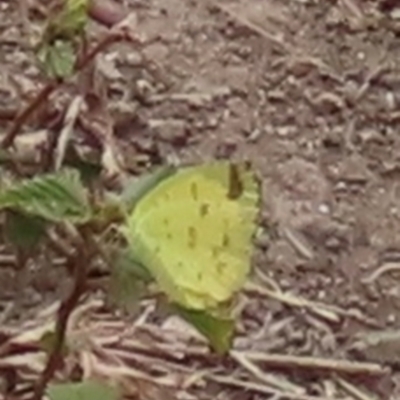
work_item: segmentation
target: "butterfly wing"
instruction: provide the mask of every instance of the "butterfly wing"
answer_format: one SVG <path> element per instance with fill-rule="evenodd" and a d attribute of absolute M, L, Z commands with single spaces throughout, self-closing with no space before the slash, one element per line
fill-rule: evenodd
<path fill-rule="evenodd" d="M 141 199 L 128 220 L 128 235 L 132 249 L 139 262 L 147 266 L 163 289 L 173 301 L 189 308 L 202 309 L 214 307 L 219 303 L 228 300 L 242 285 L 249 271 L 253 236 L 255 229 L 255 219 L 258 211 L 259 195 L 259 188 L 253 173 L 245 164 L 235 165 L 225 162 L 207 165 L 184 168 L 162 182 Z"/>

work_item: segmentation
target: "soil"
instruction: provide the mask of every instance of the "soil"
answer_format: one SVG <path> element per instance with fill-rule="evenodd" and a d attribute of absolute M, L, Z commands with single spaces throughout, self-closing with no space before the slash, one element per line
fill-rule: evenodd
<path fill-rule="evenodd" d="M 375 351 L 347 352 L 347 345 L 361 332 L 400 329 L 400 37 L 400 9 L 383 2 L 297 0 L 283 1 L 234 0 L 230 1 L 165 0 L 131 1 L 130 6 L 138 15 L 137 31 L 149 42 L 140 53 L 128 45 L 115 45 L 102 56 L 102 70 L 108 83 L 109 102 L 119 103 L 116 136 L 123 145 L 125 160 L 136 169 L 151 162 L 164 163 L 172 159 L 193 163 L 222 158 L 251 160 L 261 178 L 263 197 L 262 234 L 258 237 L 255 264 L 263 281 L 272 279 L 282 291 L 295 297 L 330 305 L 344 311 L 337 322 L 327 321 L 307 312 L 307 308 L 291 306 L 276 299 L 258 297 L 245 306 L 245 332 L 256 332 L 268 321 L 268 333 L 274 326 L 281 343 L 267 334 L 247 345 L 254 350 L 320 357 L 361 358 L 391 367 L 388 378 L 365 384 L 379 399 L 400 399 L 400 373 L 395 369 L 400 363 L 400 337 Z M 29 307 L 44 304 L 59 294 L 58 276 L 50 278 L 46 271 L 47 288 L 38 290 L 34 283 L 44 278 L 42 268 L 33 268 L 24 280 L 12 269 L 0 267 L 0 298 L 7 311 L 14 306 L 14 317 L 26 313 Z M 1 23 L 0 54 L 3 85 L 15 69 L 22 85 L 31 88 L 35 72 L 31 58 L 17 38 L 18 28 L 7 26 L 6 19 L 15 20 L 17 11 L 10 2 L 0 2 Z M 305 382 L 309 395 L 316 394 L 312 383 L 315 376 L 294 372 L 298 383 Z M 241 393 L 248 399 L 274 398 L 255 392 Z M 3 95 L 0 108 L 13 102 Z M 226 399 L 239 395 L 228 392 Z M 93 26 L 95 33 L 104 28 Z"/>

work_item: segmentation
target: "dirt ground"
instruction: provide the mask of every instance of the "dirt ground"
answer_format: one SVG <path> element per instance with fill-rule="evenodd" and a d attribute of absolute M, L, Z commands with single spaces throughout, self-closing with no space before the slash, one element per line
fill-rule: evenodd
<path fill-rule="evenodd" d="M 132 0 L 130 6 L 138 14 L 138 30 L 149 42 L 141 54 L 127 45 L 116 45 L 103 56 L 101 69 L 109 84 L 110 104 L 117 104 L 120 121 L 114 132 L 127 150 L 125 155 L 134 166 L 143 161 L 163 163 L 172 158 L 190 163 L 220 158 L 250 159 L 262 179 L 263 199 L 262 233 L 257 242 L 256 266 L 259 285 L 275 289 L 275 297 L 250 287 L 235 349 L 262 353 L 369 361 L 390 369 L 378 378 L 362 374 L 361 378 L 346 374 L 344 379 L 320 373 L 322 367 L 317 362 L 314 369 L 287 362 L 283 371 L 290 381 L 304 388 L 303 394 L 281 397 L 248 387 L 240 389 L 216 383 L 210 384 L 214 399 L 329 399 L 400 399 L 400 393 L 400 315 L 400 38 L 400 11 L 387 2 L 363 1 L 290 0 L 286 1 L 258 0 L 205 1 L 189 0 Z M 1 80 L 16 69 L 24 85 L 30 86 L 35 73 L 31 59 L 17 39 L 18 30 L 7 25 L 5 17 L 15 18 L 17 12 L 10 2 L 0 1 L 0 38 Z M 0 278 L 3 282 L 0 300 L 8 312 L 16 300 L 27 308 L 52 299 L 59 286 L 47 276 L 43 291 L 39 268 L 33 268 L 21 291 L 21 280 L 12 268 L 0 267 Z M 373 343 L 353 345 L 361 332 L 393 330 L 393 335 L 381 336 Z M 0 109 L 11 103 L 1 88 Z M 268 362 L 259 365 L 261 375 L 269 372 Z M 337 319 L 323 313 L 322 302 Z"/>

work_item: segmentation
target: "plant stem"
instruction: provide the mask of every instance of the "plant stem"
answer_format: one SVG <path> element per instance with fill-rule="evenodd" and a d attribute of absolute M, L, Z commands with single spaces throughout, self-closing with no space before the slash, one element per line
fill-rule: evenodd
<path fill-rule="evenodd" d="M 63 84 L 62 80 L 59 81 L 53 81 L 46 84 L 37 95 L 16 117 L 13 124 L 0 143 L 0 148 L 6 149 L 12 146 L 16 137 L 19 133 L 22 127 L 37 108 L 38 109 L 59 86 Z M 117 33 L 112 33 L 103 38 L 100 42 L 95 45 L 93 49 L 88 51 L 76 64 L 74 74 L 78 73 L 84 69 L 96 56 L 99 53 L 115 42 L 126 40 L 127 41 L 135 41 L 124 33 L 119 32 Z"/>
<path fill-rule="evenodd" d="M 53 377 L 60 364 L 66 333 L 69 318 L 72 312 L 77 305 L 82 295 L 85 291 L 86 283 L 87 269 L 91 256 L 84 244 L 79 249 L 73 259 L 74 281 L 73 287 L 69 295 L 61 304 L 59 309 L 56 323 L 55 338 L 54 346 L 50 354 L 46 365 L 35 387 L 32 400 L 42 400 L 45 391 L 48 383 Z"/>
<path fill-rule="evenodd" d="M 45 85 L 34 99 L 28 104 L 26 108 L 21 111 L 16 117 L 12 125 L 10 130 L 6 133 L 0 144 L 0 148 L 6 149 L 13 145 L 15 138 L 18 134 L 22 127 L 34 111 L 42 104 L 47 100 L 50 95 L 57 87 L 58 83 L 54 82 L 50 82 Z"/>

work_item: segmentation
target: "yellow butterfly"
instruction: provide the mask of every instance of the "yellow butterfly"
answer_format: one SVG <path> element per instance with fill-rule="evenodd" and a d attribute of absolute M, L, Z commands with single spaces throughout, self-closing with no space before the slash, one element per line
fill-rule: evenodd
<path fill-rule="evenodd" d="M 190 309 L 202 310 L 215 308 L 229 300 L 243 285 L 250 270 L 252 245 L 252 238 L 256 228 L 256 218 L 259 208 L 260 193 L 258 183 L 252 170 L 246 163 L 235 164 L 225 161 L 200 166 L 184 167 L 165 179 L 141 197 L 127 221 L 127 225 L 124 230 L 136 260 L 150 271 L 160 287 L 168 296 L 170 300 Z"/>

